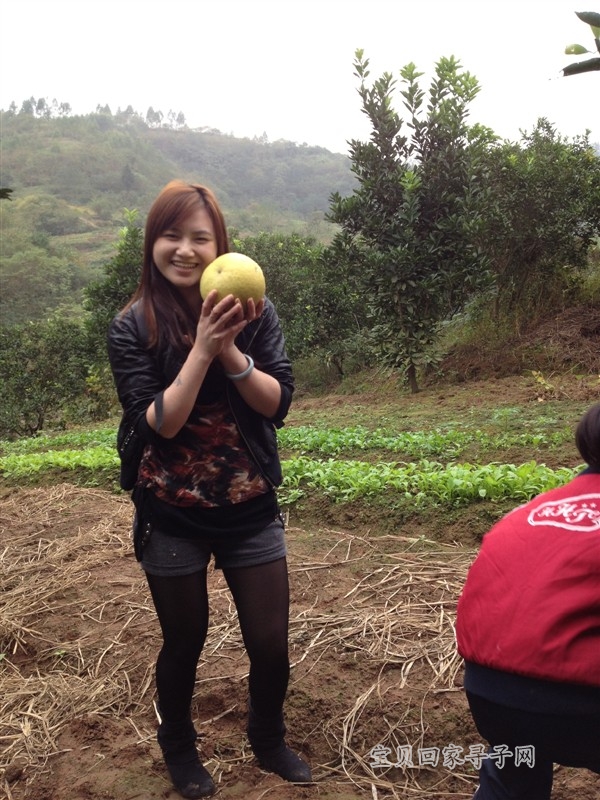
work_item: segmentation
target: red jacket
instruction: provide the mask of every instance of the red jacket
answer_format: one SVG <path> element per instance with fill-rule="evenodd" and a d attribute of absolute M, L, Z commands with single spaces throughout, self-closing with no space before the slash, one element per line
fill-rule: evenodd
<path fill-rule="evenodd" d="M 580 474 L 568 484 L 541 495 L 509 514 L 496 524 L 484 538 L 480 552 L 471 567 L 458 604 L 456 627 L 458 649 L 463 659 L 491 668 L 535 678 L 600 687 L 600 473 L 591 471 Z"/>

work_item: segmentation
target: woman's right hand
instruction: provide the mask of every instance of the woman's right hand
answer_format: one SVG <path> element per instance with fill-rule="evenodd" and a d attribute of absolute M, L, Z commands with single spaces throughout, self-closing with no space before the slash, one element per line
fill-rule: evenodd
<path fill-rule="evenodd" d="M 224 348 L 230 347 L 235 339 L 247 324 L 241 302 L 230 295 L 217 302 L 217 290 L 212 290 L 203 302 L 196 334 L 195 348 L 212 359 L 221 353 Z"/>

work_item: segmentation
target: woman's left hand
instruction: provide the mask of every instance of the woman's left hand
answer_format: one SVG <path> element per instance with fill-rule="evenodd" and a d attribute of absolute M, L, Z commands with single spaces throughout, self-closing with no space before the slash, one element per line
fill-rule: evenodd
<path fill-rule="evenodd" d="M 265 302 L 263 297 L 260 301 L 256 302 L 251 298 L 249 298 L 246 304 L 246 312 L 245 317 L 247 322 L 250 322 L 260 317 L 264 309 Z"/>

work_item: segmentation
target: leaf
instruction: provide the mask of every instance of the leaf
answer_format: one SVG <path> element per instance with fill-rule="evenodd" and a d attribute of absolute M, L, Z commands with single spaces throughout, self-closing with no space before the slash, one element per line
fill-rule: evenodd
<path fill-rule="evenodd" d="M 570 55 L 581 55 L 592 51 L 587 50 L 584 46 L 577 44 L 571 44 L 565 48 L 565 54 Z"/>
<path fill-rule="evenodd" d="M 600 13 L 596 12 L 575 12 L 576 16 L 582 21 L 586 23 L 595 28 L 600 28 Z"/>
<path fill-rule="evenodd" d="M 600 57 L 596 58 L 593 58 L 586 61 L 574 63 L 562 69 L 564 77 L 592 71 L 600 71 Z"/>

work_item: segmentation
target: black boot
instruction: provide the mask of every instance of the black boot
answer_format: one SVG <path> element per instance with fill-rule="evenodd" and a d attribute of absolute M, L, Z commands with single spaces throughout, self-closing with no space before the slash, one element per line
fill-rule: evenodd
<path fill-rule="evenodd" d="M 312 782 L 311 767 L 285 744 L 286 730 L 282 712 L 273 717 L 259 717 L 250 705 L 247 732 L 252 749 L 261 767 L 267 771 L 275 773 L 285 780 L 294 783 L 301 783 Z"/>
<path fill-rule="evenodd" d="M 160 746 L 173 784 L 178 792 L 185 798 L 192 800 L 209 797 L 215 792 L 216 788 L 211 776 L 200 761 L 196 746 L 197 734 L 190 719 L 178 724 L 162 721 L 157 732 L 157 740 Z"/>

